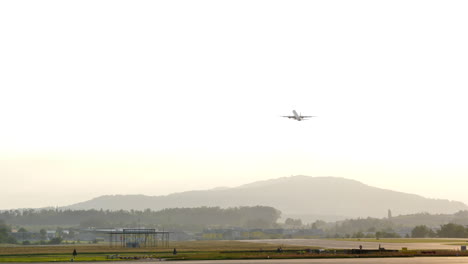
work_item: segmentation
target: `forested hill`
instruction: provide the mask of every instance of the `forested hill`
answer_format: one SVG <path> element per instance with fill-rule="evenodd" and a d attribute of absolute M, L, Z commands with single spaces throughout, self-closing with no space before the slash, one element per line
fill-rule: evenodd
<path fill-rule="evenodd" d="M 128 211 L 122 210 L 117 211 L 101 210 L 62 210 L 58 209 L 28 210 L 7 210 L 0 213 L 0 219 L 11 225 L 20 226 L 28 226 L 26 225 L 39 226 L 43 225 L 50 226 L 69 226 L 92 227 L 102 228 L 103 227 L 130 227 L 141 226 L 165 229 L 200 230 L 207 227 L 235 227 L 258 228 L 271 228 L 276 226 L 276 223 L 280 216 L 281 212 L 271 207 L 259 206 L 254 207 L 241 207 L 224 209 L 217 207 L 185 208 L 180 208 L 166 209 L 159 211 L 153 211 L 149 210 L 139 211 L 132 210 Z"/>
<path fill-rule="evenodd" d="M 348 218 L 361 217 L 386 217 L 389 209 L 396 215 L 403 214 L 411 214 L 423 212 L 451 214 L 461 210 L 468 210 L 467 206 L 460 202 L 438 199 L 429 199 L 421 196 L 368 186 L 358 181 L 334 177 L 321 177 L 291 176 L 272 180 L 257 182 L 233 188 L 215 189 L 211 190 L 176 193 L 164 196 L 124 195 L 102 196 L 91 200 L 65 207 L 69 209 L 105 209 L 116 210 L 125 209 L 143 210 L 149 208 L 153 210 L 160 210 L 166 208 L 210 206 L 218 206 L 223 208 L 239 206 L 254 206 L 258 205 L 269 206 L 279 209 L 286 216 L 299 216 L 304 220 L 309 222 L 318 219 L 330 221 Z M 324 218 L 324 216 L 335 216 L 335 218 Z"/>
<path fill-rule="evenodd" d="M 433 214 L 423 213 L 397 216 L 388 218 L 388 217 L 379 219 L 377 218 L 365 218 L 349 219 L 332 223 L 321 223 L 323 229 L 327 230 L 330 235 L 337 234 L 344 235 L 346 234 L 357 237 L 356 234 L 380 231 L 387 232 L 387 234 L 396 232 L 401 234 L 403 233 L 407 233 L 414 228 L 423 226 L 429 230 L 440 230 L 443 226 L 448 224 L 452 225 L 461 226 L 461 228 L 468 226 L 468 211 L 460 211 L 454 214 Z M 442 231 L 439 235 L 441 237 L 468 237 L 468 233 L 463 232 L 455 235 L 444 236 Z M 420 237 L 431 236 L 430 232 Z M 436 235 L 434 232 L 432 236 Z"/>

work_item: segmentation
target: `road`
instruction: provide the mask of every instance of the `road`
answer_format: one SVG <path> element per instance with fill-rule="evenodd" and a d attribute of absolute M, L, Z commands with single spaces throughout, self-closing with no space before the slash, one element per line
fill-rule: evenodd
<path fill-rule="evenodd" d="M 339 249 L 355 249 L 359 248 L 359 245 L 362 245 L 363 249 L 378 249 L 379 245 L 386 249 L 390 249 L 401 250 L 404 246 L 410 250 L 425 249 L 429 250 L 436 249 L 460 250 L 460 246 L 454 245 L 447 245 L 440 243 L 384 243 L 372 242 L 350 241 L 343 241 L 324 239 L 275 239 L 271 240 L 267 239 L 260 240 L 241 240 L 245 242 L 262 243 L 267 243 L 288 245 L 292 245 L 308 247 L 330 248 Z"/>

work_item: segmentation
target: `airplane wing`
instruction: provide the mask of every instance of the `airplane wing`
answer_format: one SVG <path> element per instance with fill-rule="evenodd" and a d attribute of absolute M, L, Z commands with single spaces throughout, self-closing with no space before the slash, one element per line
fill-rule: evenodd
<path fill-rule="evenodd" d="M 283 116 L 281 117 L 292 118 L 297 118 L 294 116 Z"/>

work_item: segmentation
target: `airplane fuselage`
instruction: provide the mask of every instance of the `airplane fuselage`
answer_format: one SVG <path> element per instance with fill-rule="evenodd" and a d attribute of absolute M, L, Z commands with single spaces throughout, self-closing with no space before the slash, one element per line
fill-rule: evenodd
<path fill-rule="evenodd" d="M 292 116 L 282 116 L 284 117 L 291 118 L 289 119 L 294 119 L 298 121 L 306 120 L 306 119 L 314 116 L 303 116 L 299 114 L 294 110 L 293 111 L 292 110 L 293 114 Z"/>
<path fill-rule="evenodd" d="M 294 110 L 293 109 L 294 119 L 295 119 L 299 121 L 303 120 L 302 119 L 302 117 Z"/>

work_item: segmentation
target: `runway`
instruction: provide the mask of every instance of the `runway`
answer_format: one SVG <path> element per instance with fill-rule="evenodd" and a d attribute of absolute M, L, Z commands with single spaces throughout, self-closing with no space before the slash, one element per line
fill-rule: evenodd
<path fill-rule="evenodd" d="M 409 250 L 432 250 L 436 249 L 453 250 L 460 250 L 460 246 L 456 245 L 448 245 L 441 243 L 387 243 L 352 241 L 344 241 L 328 239 L 264 239 L 260 240 L 241 240 L 245 242 L 260 243 L 267 243 L 288 245 L 292 245 L 308 247 L 330 248 L 339 249 L 357 249 L 361 244 L 364 249 L 378 249 L 380 245 L 380 247 L 387 249 L 400 250 L 405 247 Z M 459 241 L 461 242 L 466 241 L 466 239 Z"/>
<path fill-rule="evenodd" d="M 224 260 L 190 261 L 170 261 L 171 264 L 309 264 L 307 263 L 316 264 L 392 264 L 468 264 L 468 257 L 418 257 L 416 258 L 363 258 L 341 259 L 281 259 L 249 260 Z M 105 262 L 107 263 L 134 264 L 138 262 L 151 263 L 161 263 L 165 261 L 135 261 L 131 262 L 127 261 L 119 261 L 117 262 Z M 82 264 L 96 264 L 96 262 L 79 262 Z M 47 263 L 34 263 L 37 264 L 49 264 Z"/>

